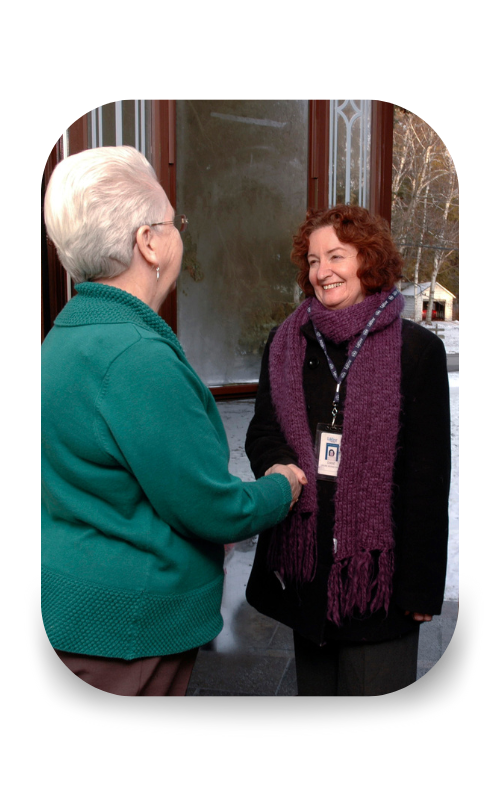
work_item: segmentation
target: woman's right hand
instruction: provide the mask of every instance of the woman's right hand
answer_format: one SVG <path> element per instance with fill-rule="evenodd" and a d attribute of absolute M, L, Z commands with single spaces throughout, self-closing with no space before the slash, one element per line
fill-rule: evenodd
<path fill-rule="evenodd" d="M 276 473 L 282 474 L 288 479 L 292 492 L 292 501 L 290 505 L 290 510 L 291 510 L 299 498 L 303 485 L 307 484 L 307 479 L 305 474 L 302 469 L 294 465 L 275 464 L 265 472 L 265 476 Z"/>

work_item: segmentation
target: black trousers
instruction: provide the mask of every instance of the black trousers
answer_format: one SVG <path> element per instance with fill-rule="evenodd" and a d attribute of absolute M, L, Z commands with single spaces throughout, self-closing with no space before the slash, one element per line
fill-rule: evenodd
<path fill-rule="evenodd" d="M 342 642 L 329 642 L 323 646 L 318 646 L 294 631 L 295 661 L 299 696 L 376 696 L 394 692 L 406 687 L 416 681 L 419 633 L 419 625 L 415 630 L 397 639 L 378 643 L 354 644 Z"/>

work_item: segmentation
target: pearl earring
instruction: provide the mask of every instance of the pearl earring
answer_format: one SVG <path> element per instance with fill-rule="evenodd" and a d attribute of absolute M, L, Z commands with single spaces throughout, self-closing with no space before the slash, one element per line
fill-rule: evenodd
<path fill-rule="evenodd" d="M 157 281 L 159 280 L 160 272 L 159 265 L 156 269 L 156 273 Z"/>

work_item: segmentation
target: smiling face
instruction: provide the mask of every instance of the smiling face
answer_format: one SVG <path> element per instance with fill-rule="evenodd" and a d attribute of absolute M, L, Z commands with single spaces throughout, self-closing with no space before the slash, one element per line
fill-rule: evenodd
<path fill-rule="evenodd" d="M 341 309 L 361 302 L 365 297 L 361 282 L 357 275 L 359 264 L 356 247 L 350 244 L 340 242 L 333 227 L 328 226 L 317 229 L 310 235 L 307 259 L 309 264 L 309 280 L 317 299 L 328 309 Z"/>

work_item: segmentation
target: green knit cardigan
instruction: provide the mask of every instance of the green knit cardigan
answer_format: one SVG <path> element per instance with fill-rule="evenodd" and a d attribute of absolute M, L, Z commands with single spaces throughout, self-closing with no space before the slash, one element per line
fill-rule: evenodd
<path fill-rule="evenodd" d="M 292 496 L 288 480 L 279 474 L 246 483 L 228 473 L 229 449 L 224 428 L 212 395 L 189 364 L 175 334 L 165 322 L 144 303 L 122 290 L 92 282 L 77 286 L 77 295 L 64 307 L 42 346 L 42 616 L 52 647 L 69 652 L 128 659 L 177 653 L 207 643 L 219 633 L 223 624 L 220 612 L 223 582 L 224 543 L 240 541 L 278 523 L 286 516 Z"/>

